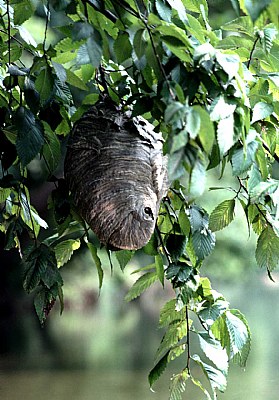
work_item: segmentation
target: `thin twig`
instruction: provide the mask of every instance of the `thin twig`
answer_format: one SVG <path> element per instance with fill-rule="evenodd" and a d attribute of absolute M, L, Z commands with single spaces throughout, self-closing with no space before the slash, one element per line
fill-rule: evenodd
<path fill-rule="evenodd" d="M 249 68 L 252 60 L 252 56 L 255 49 L 257 43 L 259 39 L 259 37 L 257 37 L 254 43 L 250 53 L 248 62 L 247 65 L 248 70 Z"/>
<path fill-rule="evenodd" d="M 43 44 L 43 48 L 44 56 L 46 56 L 46 46 L 47 34 L 49 22 L 50 14 L 50 5 L 49 0 L 47 2 L 47 9 L 46 14 L 47 12 L 46 19 L 44 35 Z"/>
<path fill-rule="evenodd" d="M 159 238 L 160 243 L 163 249 L 163 251 L 167 259 L 169 265 L 173 264 L 172 263 L 172 261 L 168 252 L 163 242 L 163 241 L 160 230 L 159 229 L 157 223 L 155 225 L 155 230 Z"/>
<path fill-rule="evenodd" d="M 186 304 L 186 309 L 185 313 L 186 317 L 187 337 L 186 343 L 187 345 L 187 363 L 186 367 L 189 374 L 190 374 L 190 333 L 189 318 L 188 307 Z"/>

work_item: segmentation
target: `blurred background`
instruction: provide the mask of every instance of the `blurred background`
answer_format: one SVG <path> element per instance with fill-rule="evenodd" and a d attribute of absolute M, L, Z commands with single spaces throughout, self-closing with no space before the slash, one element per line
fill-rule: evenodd
<path fill-rule="evenodd" d="M 150 261 L 140 250 L 122 274 L 115 259 L 112 260 L 114 267 L 112 274 L 106 253 L 101 253 L 105 274 L 104 284 L 99 296 L 97 271 L 88 251 L 84 247 L 78 250 L 70 262 L 61 268 L 64 284 L 65 309 L 61 317 L 58 306 L 53 309 L 44 327 L 40 326 L 33 305 L 32 295 L 26 295 L 22 288 L 22 273 L 19 254 L 15 251 L 4 252 L 4 237 L 0 232 L 0 398 L 4 400 L 30 399 L 35 400 L 65 399 L 70 400 L 131 400 L 167 400 L 169 379 L 174 371 L 170 370 L 160 379 L 153 394 L 149 389 L 147 376 L 153 365 L 153 358 L 164 331 L 157 329 L 160 307 L 175 294 L 170 286 L 153 285 L 144 295 L 130 303 L 124 302 L 124 296 L 138 276 L 131 273 Z M 236 211 L 237 217 L 229 227 L 217 234 L 216 248 L 203 267 L 203 274 L 209 277 L 214 288 L 224 294 L 232 308 L 238 308 L 247 317 L 252 333 L 252 349 L 245 371 L 233 364 L 230 368 L 227 391 L 220 395 L 220 400 L 244 399 L 249 400 L 278 400 L 279 386 L 279 375 L 278 364 L 279 350 L 277 345 L 279 334 L 279 274 L 273 273 L 276 283 L 270 282 L 265 271 L 258 270 L 254 255 L 256 240 L 252 232 L 248 230 L 244 213 L 239 207 Z M 33 202 L 42 217 L 48 219 L 47 200 L 53 184 L 41 184 L 45 173 L 41 160 L 34 160 L 29 167 L 29 179 L 32 187 L 31 194 Z M 235 17 L 230 1 L 216 1 L 210 1 L 210 16 L 212 25 L 216 27 Z M 210 213 L 217 203 L 234 196 L 229 190 L 207 191 L 198 202 Z M 35 37 L 44 34 L 44 20 L 39 14 L 25 23 L 26 27 Z M 184 399 L 201 400 L 204 395 L 189 384 L 184 395 Z M 219 185 L 219 171 L 211 171 L 208 177 L 208 188 Z M 233 187 L 233 180 L 228 170 L 221 186 Z M 195 353 L 195 341 L 190 349 Z M 50 39 L 55 40 L 54 32 Z M 64 172 L 61 165 L 61 177 Z"/>

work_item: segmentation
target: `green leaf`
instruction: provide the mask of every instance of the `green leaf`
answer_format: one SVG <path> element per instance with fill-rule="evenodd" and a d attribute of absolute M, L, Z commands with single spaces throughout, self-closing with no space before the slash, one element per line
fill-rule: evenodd
<path fill-rule="evenodd" d="M 269 53 L 273 45 L 274 40 L 276 37 L 278 33 L 278 31 L 271 23 L 270 25 L 264 28 L 263 31 L 263 38 L 261 38 L 261 40 L 264 50 L 268 53 Z"/>
<path fill-rule="evenodd" d="M 181 209 L 179 213 L 178 219 L 180 228 L 182 232 L 185 235 L 186 239 L 189 235 L 190 231 L 191 228 L 189 219 L 184 209 Z"/>
<path fill-rule="evenodd" d="M 223 25 L 222 28 L 224 30 L 230 30 L 228 31 L 243 33 L 253 38 L 254 41 L 254 27 L 250 17 L 246 16 L 243 16 L 238 18 Z"/>
<path fill-rule="evenodd" d="M 246 326 L 242 320 L 235 315 L 229 311 L 227 311 L 225 315 L 226 315 L 226 320 L 225 320 L 228 331 L 230 338 L 230 345 L 231 357 L 235 356 L 236 354 L 240 353 L 244 346 L 247 342 L 249 338 L 249 334 L 247 330 Z"/>
<path fill-rule="evenodd" d="M 247 321 L 243 314 L 238 310 L 233 309 L 229 311 L 231 312 L 231 313 L 242 321 L 246 327 L 248 334 L 248 338 L 246 342 L 239 353 L 238 353 L 233 357 L 233 361 L 239 364 L 241 367 L 245 367 L 251 348 L 251 335 L 249 326 Z"/>
<path fill-rule="evenodd" d="M 138 58 L 139 59 L 145 55 L 146 48 L 147 46 L 147 42 L 144 37 L 145 29 L 139 29 L 135 34 L 133 42 L 133 45 L 135 53 Z"/>
<path fill-rule="evenodd" d="M 14 10 L 14 24 L 16 25 L 20 25 L 22 24 L 30 18 L 34 13 L 34 6 L 32 1 L 28 0 L 12 0 L 11 3 Z"/>
<path fill-rule="evenodd" d="M 211 327 L 211 331 L 216 339 L 220 342 L 222 347 L 227 349 L 228 354 L 230 350 L 230 344 L 231 344 L 230 340 L 230 336 L 228 330 L 226 322 L 226 313 L 222 313 L 215 321 Z"/>
<path fill-rule="evenodd" d="M 217 129 L 217 139 L 220 152 L 221 157 L 222 156 L 233 146 L 237 139 L 235 136 L 234 125 L 234 117 L 232 113 L 230 116 L 219 121 Z"/>
<path fill-rule="evenodd" d="M 246 150 L 244 148 L 234 149 L 232 156 L 232 164 L 233 176 L 237 176 L 241 175 L 249 170 L 255 160 L 256 152 L 258 148 L 258 143 L 257 141 L 253 141 L 249 143 L 248 144 Z"/>
<path fill-rule="evenodd" d="M 118 36 L 116 40 L 115 39 L 113 47 L 118 62 L 121 63 L 131 57 L 132 51 L 132 46 L 129 40 L 129 36 L 127 32 L 122 32 L 120 31 Z"/>
<path fill-rule="evenodd" d="M 99 281 L 99 290 L 101 290 L 103 282 L 103 275 L 104 275 L 102 267 L 101 261 L 97 253 L 97 249 L 92 243 L 88 242 L 87 241 L 87 245 L 89 249 L 95 264 L 97 269 Z"/>
<path fill-rule="evenodd" d="M 273 109 L 273 105 L 263 102 L 260 102 L 256 103 L 253 109 L 251 124 L 260 120 L 262 120 L 268 117 L 272 114 L 274 107 Z"/>
<path fill-rule="evenodd" d="M 129 291 L 125 297 L 125 301 L 130 301 L 136 298 L 137 297 L 146 290 L 154 283 L 158 280 L 158 277 L 157 272 L 147 272 L 147 273 L 141 276 L 134 284 Z"/>
<path fill-rule="evenodd" d="M 175 9 L 178 13 L 179 17 L 181 20 L 181 21 L 186 22 L 188 21 L 184 4 L 183 4 L 182 0 L 167 0 L 168 4 L 169 2 L 170 7 Z"/>
<path fill-rule="evenodd" d="M 123 271 L 126 266 L 132 258 L 133 257 L 135 253 L 134 251 L 124 250 L 120 250 L 115 253 L 116 257 L 122 271 Z"/>
<path fill-rule="evenodd" d="M 196 354 L 191 357 L 202 369 L 209 381 L 213 391 L 215 393 L 216 389 L 220 390 L 222 392 L 226 389 L 227 383 L 226 376 L 219 370 L 201 361 L 200 357 Z"/>
<path fill-rule="evenodd" d="M 215 235 L 209 230 L 205 228 L 201 231 L 197 231 L 193 233 L 192 238 L 192 242 L 195 253 L 198 259 L 201 260 L 205 258 L 205 257 L 209 255 L 215 246 Z"/>
<path fill-rule="evenodd" d="M 155 264 L 156 272 L 160 282 L 164 288 L 164 266 L 162 256 L 159 254 L 155 256 Z"/>
<path fill-rule="evenodd" d="M 186 283 L 192 272 L 192 267 L 185 263 L 179 261 L 175 263 L 171 263 L 168 267 L 166 271 L 166 278 L 171 281 L 174 287 L 178 287 Z"/>
<path fill-rule="evenodd" d="M 15 118 L 15 123 L 18 130 L 18 134 L 16 142 L 16 147 L 19 158 L 24 167 L 38 154 L 42 147 L 44 143 L 43 132 L 42 125 L 36 120 L 34 115 L 31 111 L 24 107 L 19 107 L 16 113 Z"/>
<path fill-rule="evenodd" d="M 173 375 L 171 379 L 170 390 L 170 395 L 169 399 L 172 400 L 182 400 L 182 393 L 184 393 L 186 389 L 186 382 L 189 378 L 190 376 L 188 372 L 189 371 L 183 370 L 182 372 L 176 375 Z"/>
<path fill-rule="evenodd" d="M 149 241 L 143 248 L 144 253 L 145 253 L 152 256 L 156 256 L 158 253 L 158 247 L 159 245 L 157 236 L 153 233 Z"/>
<path fill-rule="evenodd" d="M 236 108 L 236 106 L 237 105 L 228 103 L 222 94 L 221 96 L 217 97 L 213 102 L 210 109 L 210 115 L 211 121 L 219 121 L 227 118 L 231 116 L 234 112 Z"/>
<path fill-rule="evenodd" d="M 4 188 L 0 187 L 0 203 L 1 203 L 5 202 L 8 197 L 9 197 L 11 193 L 11 189 L 9 188 Z"/>
<path fill-rule="evenodd" d="M 54 80 L 53 77 L 51 69 L 47 63 L 41 68 L 40 72 L 35 81 L 35 87 L 38 92 L 39 92 L 40 96 L 40 100 L 43 105 L 49 100 L 53 91 Z"/>
<path fill-rule="evenodd" d="M 271 271 L 275 269 L 278 264 L 279 260 L 279 240 L 271 226 L 267 226 L 262 232 L 258 239 L 257 243 L 256 254 L 256 259 L 259 267 L 264 268 L 271 272 Z"/>
<path fill-rule="evenodd" d="M 50 289 L 54 284 L 63 285 L 63 281 L 59 273 L 56 262 L 55 253 L 50 248 L 43 244 L 42 243 L 39 247 L 35 247 L 27 250 L 27 252 L 24 257 L 24 266 L 23 287 L 28 293 L 32 291 L 42 282 Z"/>
<path fill-rule="evenodd" d="M 228 79 L 230 80 L 237 75 L 240 65 L 240 60 L 238 56 L 233 54 L 224 54 L 220 52 L 216 52 L 216 59 L 218 63 L 226 73 L 228 75 Z"/>
<path fill-rule="evenodd" d="M 187 241 L 187 237 L 185 235 L 177 234 L 169 234 L 166 243 L 166 247 L 172 259 L 177 260 L 184 254 L 185 249 Z M 190 228 L 189 219 L 188 221 L 189 226 Z M 186 219 L 187 217 L 185 213 Z"/>
<path fill-rule="evenodd" d="M 159 15 L 164 21 L 171 22 L 172 10 L 170 6 L 163 0 L 156 0 L 155 3 L 157 11 Z"/>
<path fill-rule="evenodd" d="M 190 138 L 195 139 L 198 134 L 200 130 L 201 124 L 201 120 L 200 116 L 199 109 L 198 107 L 190 107 L 189 110 L 188 114 L 187 112 L 186 125 L 186 129 L 189 134 Z"/>
<path fill-rule="evenodd" d="M 45 142 L 42 149 L 43 158 L 46 164 L 47 169 L 49 173 L 49 175 L 52 175 L 58 166 L 60 162 L 61 156 L 61 149 L 60 142 L 57 137 L 57 136 L 52 130 L 48 124 L 44 121 L 42 121 L 42 123 L 44 127 L 45 138 Z"/>
<path fill-rule="evenodd" d="M 230 200 L 226 200 L 220 203 L 212 212 L 209 219 L 209 229 L 210 229 L 214 232 L 220 230 L 224 228 L 230 224 L 234 218 L 235 199 L 230 199 Z"/>
<path fill-rule="evenodd" d="M 66 71 L 67 83 L 73 86 L 82 90 L 88 91 L 88 87 L 86 85 L 75 73 L 68 69 L 66 69 Z"/>
<path fill-rule="evenodd" d="M 209 359 L 214 363 L 216 367 L 220 370 L 226 375 L 228 371 L 228 358 L 226 350 L 222 347 L 219 341 L 213 338 L 206 332 L 199 332 L 198 334 L 200 346 L 202 350 Z"/>
<path fill-rule="evenodd" d="M 204 191 L 205 187 L 206 179 L 206 169 L 204 164 L 202 161 L 198 159 L 195 164 L 191 172 L 190 180 L 189 189 L 190 194 L 195 198 L 201 196 Z"/>
<path fill-rule="evenodd" d="M 187 323 L 185 319 L 180 321 L 176 321 L 170 324 L 165 333 L 158 349 L 156 354 L 156 358 L 159 358 L 166 352 L 170 349 L 177 345 L 183 338 L 187 336 Z"/>
<path fill-rule="evenodd" d="M 204 307 L 199 313 L 200 318 L 209 326 L 213 325 L 216 320 L 228 309 L 228 302 L 224 300 L 218 299 L 212 304 L 205 304 Z"/>
<path fill-rule="evenodd" d="M 165 370 L 167 366 L 168 362 L 168 358 L 169 352 L 167 352 L 158 362 L 150 372 L 148 376 L 148 379 L 150 387 L 154 386 L 153 385 L 159 378 Z"/>
<path fill-rule="evenodd" d="M 40 322 L 43 325 L 47 317 L 47 316 L 53 307 L 56 299 L 56 296 L 53 295 L 51 290 L 47 289 L 44 285 L 36 294 L 34 298 L 34 304 L 37 315 Z"/>
<path fill-rule="evenodd" d="M 213 124 L 207 111 L 203 109 L 200 107 L 198 107 L 198 111 L 200 116 L 200 119 L 202 122 L 199 133 L 199 138 L 204 149 L 207 154 L 210 154 L 213 145 L 215 140 L 215 132 Z"/>
<path fill-rule="evenodd" d="M 73 240 L 75 239 L 69 239 L 61 242 L 56 245 L 54 249 L 58 268 L 59 268 L 65 264 L 70 260 L 72 256 L 74 251 L 80 248 L 80 241 L 79 239 Z"/>
<path fill-rule="evenodd" d="M 160 312 L 159 326 L 160 328 L 165 327 L 176 321 L 180 321 L 185 319 L 185 307 L 183 307 L 178 311 L 176 308 L 176 299 L 171 299 L 164 305 Z"/>

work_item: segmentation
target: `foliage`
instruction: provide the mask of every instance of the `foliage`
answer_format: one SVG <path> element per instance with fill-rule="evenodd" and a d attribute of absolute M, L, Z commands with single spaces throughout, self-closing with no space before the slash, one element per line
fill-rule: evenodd
<path fill-rule="evenodd" d="M 57 168 L 61 163 L 65 139 L 73 124 L 104 92 L 125 109 L 131 109 L 134 116 L 143 114 L 165 137 L 164 151 L 168 154 L 168 168 L 171 187 L 162 205 L 155 233 L 143 250 L 154 259 L 127 294 L 126 300 L 133 300 L 156 281 L 170 281 L 174 289 L 175 299 L 169 301 L 161 310 L 160 325 L 166 330 L 157 351 L 155 365 L 148 377 L 151 387 L 171 361 L 186 353 L 186 367 L 172 377 L 170 388 L 170 399 L 181 400 L 188 381 L 200 388 L 207 399 L 216 399 L 217 391 L 225 391 L 230 359 L 244 367 L 250 350 L 250 331 L 244 316 L 237 310 L 232 309 L 221 294 L 212 289 L 209 279 L 200 275 L 204 259 L 210 255 L 215 245 L 215 232 L 224 228 L 233 221 L 236 202 L 242 206 L 248 223 L 258 236 L 256 259 L 259 266 L 266 269 L 270 277 L 279 260 L 278 190 L 279 183 L 273 176 L 273 163 L 279 161 L 278 123 L 279 113 L 279 69 L 278 8 L 275 0 L 268 0 L 263 3 L 231 0 L 237 18 L 215 30 L 210 27 L 207 0 L 178 0 L 132 1 L 104 0 L 31 1 L 1 0 L 0 4 L 1 20 L 0 38 L 1 52 L 0 122 L 1 154 L 0 204 L 0 229 L 6 236 L 6 249 L 18 248 L 23 260 L 23 284 L 26 291 L 35 293 L 34 302 L 39 319 L 43 323 L 58 296 L 63 309 L 62 279 L 58 268 L 67 262 L 82 243 L 86 242 L 96 265 L 101 289 L 103 278 L 103 271 L 96 241 L 72 206 L 64 180 L 56 178 Z M 214 209 L 211 215 L 195 204 L 195 199 L 202 195 L 205 187 L 207 170 L 218 168 L 222 179 L 225 168 L 230 168 L 239 188 Z M 29 186 L 30 162 L 34 159 L 44 165 L 47 172 L 45 178 L 54 185 L 48 204 L 54 218 L 51 227 L 39 216 L 30 199 Z M 44 20 L 44 34 L 36 43 L 24 23 L 35 15 Z M 210 384 L 210 390 L 192 374 L 192 364 L 198 365 Z M 123 251 L 116 256 L 122 270 L 133 256 L 133 252 Z M 201 354 L 192 354 L 190 344 L 193 334 L 199 338 Z M 54 32 L 56 40 L 50 44 L 48 39 Z M 190 315 L 196 315 L 198 323 L 192 321 Z"/>

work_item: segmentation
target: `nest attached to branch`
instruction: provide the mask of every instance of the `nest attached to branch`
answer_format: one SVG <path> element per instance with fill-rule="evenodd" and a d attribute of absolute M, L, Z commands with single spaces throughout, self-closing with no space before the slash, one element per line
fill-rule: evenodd
<path fill-rule="evenodd" d="M 149 240 L 154 230 L 161 200 L 167 189 L 167 181 L 166 160 L 162 153 L 162 145 L 163 141 L 161 133 L 154 132 L 153 126 L 142 117 L 131 117 L 108 99 L 104 99 L 91 108 L 75 125 L 70 136 L 65 162 L 65 177 L 67 181 L 76 207 L 78 211 L 98 237 L 102 243 L 113 249 L 137 249 L 143 247 Z"/>

